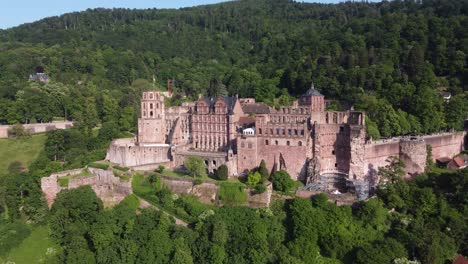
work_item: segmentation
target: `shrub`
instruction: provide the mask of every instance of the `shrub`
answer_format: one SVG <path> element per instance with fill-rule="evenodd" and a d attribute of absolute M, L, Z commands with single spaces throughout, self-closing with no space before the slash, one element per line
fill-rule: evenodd
<path fill-rule="evenodd" d="M 269 178 L 269 173 L 264 160 L 262 160 L 259 167 L 258 168 L 258 172 L 260 173 L 262 182 L 264 182 L 268 180 Z"/>
<path fill-rule="evenodd" d="M 14 161 L 10 163 L 8 167 L 8 172 L 11 174 L 18 174 L 25 171 L 26 168 L 25 167 L 22 163 L 23 162 L 18 161 Z"/>
<path fill-rule="evenodd" d="M 294 181 L 290 178 L 290 176 L 286 171 L 282 170 L 281 170 L 277 172 L 272 176 L 272 178 L 273 188 L 278 191 L 285 192 L 289 191 L 294 185 Z"/>
<path fill-rule="evenodd" d="M 224 164 L 220 166 L 217 171 L 216 174 L 218 180 L 227 180 L 228 178 L 228 169 L 226 165 Z"/>
<path fill-rule="evenodd" d="M 262 177 L 260 173 L 259 172 L 255 172 L 253 173 L 249 173 L 247 177 L 247 184 L 251 186 L 254 186 L 261 181 Z"/>
<path fill-rule="evenodd" d="M 92 162 L 93 163 L 89 163 L 88 166 L 89 167 L 100 169 L 107 170 L 109 167 L 109 165 L 107 164 Z"/>
<path fill-rule="evenodd" d="M 264 193 L 266 190 L 266 186 L 262 184 L 257 184 L 255 187 L 256 193 L 259 194 Z"/>
<path fill-rule="evenodd" d="M 24 223 L 18 222 L 9 223 L 0 225 L 0 256 L 5 256 L 11 249 L 16 247 L 26 238 L 30 235 L 30 231 L 28 227 Z"/>
<path fill-rule="evenodd" d="M 8 135 L 15 138 L 22 139 L 31 137 L 31 135 L 29 131 L 25 129 L 23 125 L 19 124 L 16 124 L 14 125 L 8 129 Z"/>
<path fill-rule="evenodd" d="M 196 179 L 195 179 L 193 183 L 195 184 L 193 185 L 199 185 L 203 183 L 203 180 L 198 178 Z"/>
<path fill-rule="evenodd" d="M 220 186 L 219 195 L 220 200 L 227 204 L 242 204 L 246 202 L 248 197 L 244 190 L 245 186 L 239 183 L 226 182 L 222 182 Z"/>
<path fill-rule="evenodd" d="M 190 176 L 195 177 L 201 177 L 206 176 L 206 167 L 204 161 L 199 157 L 194 156 L 190 156 L 185 159 L 184 164 L 185 167 L 190 175 Z"/>
<path fill-rule="evenodd" d="M 159 165 L 157 169 L 156 168 L 155 172 L 162 173 L 164 172 L 165 168 L 165 166 L 161 165 Z"/>
<path fill-rule="evenodd" d="M 162 188 L 162 181 L 161 177 L 155 174 L 151 174 L 148 178 L 149 183 L 153 186 L 156 191 L 160 191 Z"/>
<path fill-rule="evenodd" d="M 129 168 L 128 167 L 114 166 L 113 167 L 113 168 L 124 172 L 128 172 L 129 170 Z"/>

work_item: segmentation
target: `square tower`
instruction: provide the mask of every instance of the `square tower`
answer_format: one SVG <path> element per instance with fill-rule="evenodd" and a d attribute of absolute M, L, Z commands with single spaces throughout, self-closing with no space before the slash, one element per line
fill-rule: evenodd
<path fill-rule="evenodd" d="M 165 126 L 165 120 L 164 97 L 157 91 L 149 91 L 147 92 L 143 92 L 143 96 L 141 104 L 141 117 L 138 121 L 138 143 L 143 144 L 165 144 L 165 136 L 166 131 Z"/>

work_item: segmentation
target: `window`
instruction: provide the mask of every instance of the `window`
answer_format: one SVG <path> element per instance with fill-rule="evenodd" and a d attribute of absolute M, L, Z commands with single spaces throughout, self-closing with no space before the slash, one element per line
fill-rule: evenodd
<path fill-rule="evenodd" d="M 150 103 L 150 109 L 153 109 L 153 105 L 154 104 Z"/>
<path fill-rule="evenodd" d="M 292 135 L 292 130 L 290 129 L 288 129 L 288 135 Z"/>
<path fill-rule="evenodd" d="M 267 140 L 265 140 L 265 145 L 269 145 L 269 141 Z"/>
<path fill-rule="evenodd" d="M 332 155 L 335 155 L 335 150 L 332 150 Z"/>
<path fill-rule="evenodd" d="M 248 143 L 248 148 L 252 148 L 252 143 Z"/>
<path fill-rule="evenodd" d="M 270 129 L 270 134 L 273 134 L 273 129 Z"/>
<path fill-rule="evenodd" d="M 298 135 L 298 130 L 296 129 L 294 129 L 294 135 L 298 136 L 296 135 Z"/>
<path fill-rule="evenodd" d="M 287 146 L 290 146 L 290 141 L 287 141 Z"/>
<path fill-rule="evenodd" d="M 286 129 L 284 127 L 282 130 L 282 134 L 285 135 L 286 133 Z"/>
<path fill-rule="evenodd" d="M 243 141 L 241 144 L 241 148 L 244 148 L 245 147 L 245 143 Z"/>
<path fill-rule="evenodd" d="M 278 145 L 278 141 L 276 139 L 275 141 L 275 145 Z"/>
<path fill-rule="evenodd" d="M 337 167 L 337 163 L 335 163 L 335 169 Z"/>
<path fill-rule="evenodd" d="M 304 130 L 303 129 L 300 131 L 302 136 L 303 134 L 304 136 Z"/>
<path fill-rule="evenodd" d="M 280 129 L 278 127 L 276 130 L 276 134 L 279 135 L 280 133 Z"/>
<path fill-rule="evenodd" d="M 299 141 L 298 144 L 298 146 L 302 146 L 302 141 Z"/>
<path fill-rule="evenodd" d="M 340 132 L 343 132 L 344 131 L 344 127 L 342 126 L 340 126 Z"/>
<path fill-rule="evenodd" d="M 153 117 L 153 111 L 150 111 L 150 117 Z"/>
<path fill-rule="evenodd" d="M 262 134 L 262 130 L 263 129 L 259 128 L 259 134 Z"/>

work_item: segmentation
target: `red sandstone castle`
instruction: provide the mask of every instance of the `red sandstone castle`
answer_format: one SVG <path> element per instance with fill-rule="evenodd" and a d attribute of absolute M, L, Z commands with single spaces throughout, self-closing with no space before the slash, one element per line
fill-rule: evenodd
<path fill-rule="evenodd" d="M 153 91 L 144 92 L 141 104 L 141 117 L 138 122 L 138 136 L 133 139 L 115 139 L 109 149 L 106 159 L 112 162 L 142 170 L 153 169 L 162 164 L 169 168 L 175 169 L 182 168 L 186 156 L 198 156 L 204 159 L 209 172 L 213 172 L 222 164 L 227 164 L 231 176 L 240 176 L 257 167 L 263 159 L 270 170 L 286 170 L 292 178 L 306 182 L 308 188 L 321 191 L 375 184 L 378 167 L 386 165 L 389 156 L 395 156 L 405 161 L 408 175 L 424 171 L 426 163 L 426 144 L 432 145 L 433 158 L 450 157 L 462 151 L 464 133 L 451 133 L 414 138 L 400 138 L 377 142 L 366 142 L 365 129 L 365 113 L 356 111 L 333 112 L 326 111 L 324 96 L 312 87 L 291 106 L 275 109 L 250 98 L 224 97 L 201 97 L 198 101 L 175 107 L 165 108 L 163 93 Z"/>

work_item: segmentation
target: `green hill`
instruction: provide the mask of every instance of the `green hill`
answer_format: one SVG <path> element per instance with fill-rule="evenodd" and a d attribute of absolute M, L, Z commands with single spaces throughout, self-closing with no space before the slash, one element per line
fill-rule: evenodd
<path fill-rule="evenodd" d="M 45 134 L 34 135 L 28 139 L 0 139 L 0 176 L 6 173 L 9 165 L 15 161 L 20 161 L 25 167 L 29 166 L 31 162 L 35 160 L 41 151 L 43 150 L 46 137 Z"/>

